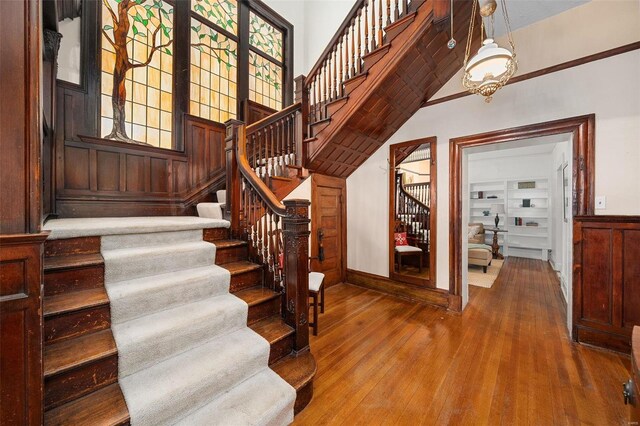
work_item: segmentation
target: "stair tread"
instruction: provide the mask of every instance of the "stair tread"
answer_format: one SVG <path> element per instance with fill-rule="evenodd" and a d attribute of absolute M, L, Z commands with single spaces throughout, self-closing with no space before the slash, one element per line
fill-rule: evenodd
<path fill-rule="evenodd" d="M 62 313 L 75 311 L 87 308 L 109 304 L 109 299 L 105 289 L 101 288 L 96 288 L 70 292 L 44 297 L 44 315 L 45 317 Z"/>
<path fill-rule="evenodd" d="M 228 239 L 229 240 L 224 240 L 216 241 L 215 244 L 216 248 L 221 249 L 225 248 L 238 247 L 246 246 L 247 242 L 242 240 L 238 240 Z"/>
<path fill-rule="evenodd" d="M 293 179 L 289 177 L 273 176 L 271 176 L 270 179 L 272 180 L 288 182 L 291 182 Z"/>
<path fill-rule="evenodd" d="M 44 349 L 44 376 L 48 377 L 84 364 L 116 354 L 117 354 L 117 348 L 111 330 L 105 330 L 93 333 L 79 337 L 48 345 Z"/>
<path fill-rule="evenodd" d="M 271 344 L 279 341 L 294 333 L 294 329 L 285 323 L 283 319 L 278 315 L 275 315 L 250 325 L 250 328 L 261 336 Z"/>
<path fill-rule="evenodd" d="M 101 254 L 97 253 L 91 254 L 81 254 L 65 256 L 61 256 L 49 257 L 44 259 L 44 271 L 47 272 L 64 269 L 79 268 L 81 267 L 103 265 L 103 259 Z"/>
<path fill-rule="evenodd" d="M 311 126 L 314 126 L 328 123 L 331 121 L 331 117 L 328 117 L 311 123 Z"/>
<path fill-rule="evenodd" d="M 306 351 L 299 354 L 292 354 L 285 357 L 270 367 L 274 371 L 278 374 L 293 387 L 297 390 L 299 390 L 311 381 L 316 374 L 317 368 L 316 362 L 314 357 L 310 351 Z"/>
<path fill-rule="evenodd" d="M 256 264 L 249 261 L 237 261 L 235 262 L 231 262 L 220 266 L 230 271 L 229 272 L 233 275 L 241 274 L 247 272 L 253 271 L 261 268 L 261 265 Z"/>
<path fill-rule="evenodd" d="M 91 425 L 120 425 L 127 424 L 129 420 L 129 414 L 124 397 L 117 382 L 96 391 L 88 395 L 48 411 L 44 415 L 44 424 L 48 426 L 59 425 L 72 425 L 76 426 Z"/>
<path fill-rule="evenodd" d="M 176 426 L 206 425 L 229 425 L 258 424 L 257 418 L 260 424 L 290 424 L 293 419 L 292 409 L 296 396 L 290 386 L 271 370 L 265 368 L 244 382 L 236 385 L 227 392 L 177 423 Z"/>
<path fill-rule="evenodd" d="M 237 297 L 245 301 L 249 306 L 253 306 L 280 296 L 280 293 L 274 292 L 273 290 L 260 286 L 256 286 L 241 290 L 233 294 Z"/>

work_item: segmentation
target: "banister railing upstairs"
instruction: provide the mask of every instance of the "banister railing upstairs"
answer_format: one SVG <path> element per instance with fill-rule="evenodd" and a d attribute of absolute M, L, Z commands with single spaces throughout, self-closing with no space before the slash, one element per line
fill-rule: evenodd
<path fill-rule="evenodd" d="M 249 134 L 255 134 L 260 131 L 264 132 L 277 121 L 278 117 L 269 117 L 247 128 L 241 121 L 233 120 L 227 122 L 226 144 L 227 162 L 227 200 L 232 237 L 248 241 L 250 260 L 263 266 L 265 286 L 283 294 L 282 314 L 285 322 L 295 330 L 294 350 L 299 351 L 308 348 L 309 335 L 308 318 L 308 274 L 309 200 L 288 200 L 280 202 L 266 184 L 258 175 L 250 162 L 247 140 Z M 284 111 L 278 114 L 280 118 L 288 116 Z"/>
<path fill-rule="evenodd" d="M 395 22 L 414 11 L 415 0 L 357 0 L 353 7 L 306 78 L 304 84 L 307 97 L 309 101 L 309 109 L 308 122 L 311 124 L 328 118 L 326 108 L 327 104 L 344 96 L 344 82 L 363 73 L 363 58 L 385 44 L 385 28 Z"/>
<path fill-rule="evenodd" d="M 415 183 L 405 184 L 404 187 L 405 191 L 410 194 L 414 197 L 419 201 L 424 204 L 428 207 L 430 207 L 430 182 L 422 182 L 420 183 Z"/>
<path fill-rule="evenodd" d="M 405 190 L 402 180 L 402 173 L 396 173 L 396 188 L 395 205 L 396 219 L 402 222 L 407 226 L 409 235 L 415 243 L 429 245 L 430 239 L 430 208 Z"/>
<path fill-rule="evenodd" d="M 268 184 L 272 177 L 290 177 L 290 167 L 302 167 L 303 155 L 303 141 L 302 103 L 298 102 L 251 125 L 246 128 L 246 158 L 249 166 L 261 180 Z"/>

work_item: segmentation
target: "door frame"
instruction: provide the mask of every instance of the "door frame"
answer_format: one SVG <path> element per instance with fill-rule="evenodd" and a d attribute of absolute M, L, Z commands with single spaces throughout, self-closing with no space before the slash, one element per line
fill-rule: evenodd
<path fill-rule="evenodd" d="M 342 249 L 340 277 L 341 282 L 346 282 L 347 260 L 347 200 L 346 179 L 323 175 L 314 173 L 311 178 L 311 233 L 310 237 L 311 241 L 311 261 L 312 269 L 317 263 L 318 254 L 319 250 L 317 236 L 317 231 L 319 228 L 318 219 L 320 216 L 320 204 L 318 201 L 318 187 L 329 187 L 341 189 L 341 207 L 340 217 L 342 228 L 341 237 L 341 251 Z"/>
<path fill-rule="evenodd" d="M 436 288 L 436 267 L 437 259 L 436 255 L 437 247 L 437 162 L 436 158 L 437 144 L 437 137 L 427 137 L 389 145 L 389 194 L 388 196 L 389 208 L 388 254 L 389 258 L 389 278 L 401 282 L 425 287 Z M 395 214 L 395 172 L 396 162 L 395 149 L 415 145 L 419 146 L 429 143 L 431 152 L 430 175 L 430 229 L 429 278 L 425 285 L 424 280 L 406 276 L 395 272 L 395 251 L 394 236 Z"/>
<path fill-rule="evenodd" d="M 462 159 L 463 149 L 472 147 L 566 133 L 572 133 L 573 137 L 572 168 L 572 203 L 573 217 L 594 214 L 595 198 L 594 192 L 595 186 L 595 114 L 581 116 L 534 124 L 496 131 L 450 139 L 450 200 L 449 219 L 452 227 L 449 240 L 450 262 L 450 309 L 457 311 L 462 311 L 462 216 Z"/>

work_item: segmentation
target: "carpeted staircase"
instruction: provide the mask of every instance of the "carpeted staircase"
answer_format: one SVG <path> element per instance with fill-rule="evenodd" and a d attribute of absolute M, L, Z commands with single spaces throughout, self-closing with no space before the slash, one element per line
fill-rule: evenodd
<path fill-rule="evenodd" d="M 147 222 L 146 226 L 114 229 L 101 230 L 100 252 L 104 260 L 104 285 L 110 302 L 111 325 L 118 353 L 118 378 L 133 425 L 160 425 L 171 424 L 194 425 L 285 425 L 293 421 L 296 390 L 269 368 L 270 343 L 247 326 L 248 304 L 229 292 L 231 279 L 230 271 L 215 264 L 216 246 L 203 240 L 202 226 L 184 227 L 159 224 L 154 228 Z M 59 227 L 55 236 L 65 237 L 64 230 Z M 76 237 L 83 232 L 76 227 L 72 236 Z M 86 234 L 97 233 L 94 228 Z"/>

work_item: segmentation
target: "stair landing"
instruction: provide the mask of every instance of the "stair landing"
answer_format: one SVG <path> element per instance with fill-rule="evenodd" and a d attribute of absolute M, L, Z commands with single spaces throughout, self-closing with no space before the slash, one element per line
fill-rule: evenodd
<path fill-rule="evenodd" d="M 44 224 L 43 229 L 51 232 L 47 240 L 66 239 L 84 237 L 150 233 L 180 231 L 197 230 L 216 228 L 230 228 L 230 222 L 222 219 L 211 219 L 192 216 L 174 216 L 164 217 L 133 217 L 111 218 L 70 218 L 49 220 Z"/>

